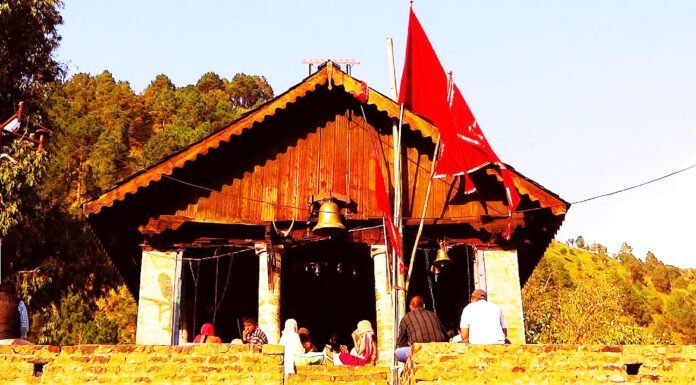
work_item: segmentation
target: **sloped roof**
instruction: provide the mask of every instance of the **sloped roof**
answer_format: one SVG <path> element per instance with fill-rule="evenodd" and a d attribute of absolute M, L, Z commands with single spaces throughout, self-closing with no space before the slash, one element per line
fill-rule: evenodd
<path fill-rule="evenodd" d="M 86 203 L 83 208 L 85 215 L 89 216 L 100 212 L 103 208 L 112 206 L 115 202 L 124 200 L 128 194 L 135 194 L 140 189 L 171 175 L 175 169 L 184 167 L 187 162 L 194 161 L 200 156 L 241 134 L 281 110 L 312 92 L 319 86 L 337 87 L 341 86 L 348 92 L 360 93 L 362 85 L 361 81 L 343 72 L 329 61 L 324 67 L 284 93 L 259 107 L 247 113 L 235 121 L 228 127 L 213 134 L 166 158 L 162 161 L 146 169 L 142 170 L 123 180 L 98 198 Z M 398 118 L 400 111 L 399 105 L 387 97 L 370 88 L 367 104 L 375 106 L 378 110 L 386 113 L 393 118 Z M 438 135 L 436 128 L 427 121 L 409 111 L 404 111 L 404 123 L 425 137 L 436 140 Z"/>
<path fill-rule="evenodd" d="M 253 128 L 255 124 L 263 123 L 265 119 L 273 116 L 321 86 L 331 87 L 342 87 L 347 93 L 360 94 L 363 82 L 345 73 L 330 61 L 318 71 L 284 93 L 242 116 L 226 128 L 215 133 L 166 158 L 160 162 L 138 172 L 123 180 L 99 197 L 85 204 L 83 210 L 86 216 L 96 215 L 104 208 L 112 207 L 116 202 L 125 200 L 128 195 L 137 193 L 139 189 L 147 188 L 151 184 L 171 175 L 177 169 L 183 168 L 189 162 L 194 162 L 199 156 L 203 156 L 212 150 Z M 569 205 L 559 197 L 512 169 L 514 182 L 520 193 L 528 195 L 533 200 L 538 201 L 542 207 L 551 208 L 554 215 L 565 214 Z M 439 136 L 436 127 L 423 118 L 406 109 L 403 116 L 403 125 L 435 142 Z M 395 119 L 399 118 L 400 106 L 390 98 L 370 88 L 367 104 Z"/>

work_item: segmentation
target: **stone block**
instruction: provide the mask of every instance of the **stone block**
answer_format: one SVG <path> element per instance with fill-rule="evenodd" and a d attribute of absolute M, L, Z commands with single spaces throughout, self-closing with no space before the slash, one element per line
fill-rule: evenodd
<path fill-rule="evenodd" d="M 262 345 L 261 351 L 263 354 L 267 354 L 272 355 L 278 354 L 282 355 L 284 352 L 284 347 L 281 345 L 274 345 L 269 344 L 265 345 Z"/>

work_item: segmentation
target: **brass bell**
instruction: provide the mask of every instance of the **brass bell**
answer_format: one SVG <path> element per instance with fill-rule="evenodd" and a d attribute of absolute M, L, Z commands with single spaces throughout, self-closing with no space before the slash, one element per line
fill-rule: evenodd
<path fill-rule="evenodd" d="M 317 224 L 312 231 L 315 234 L 321 236 L 330 236 L 345 231 L 346 227 L 342 223 L 338 204 L 330 200 L 328 200 L 321 204 L 319 211 Z"/>
<path fill-rule="evenodd" d="M 445 247 L 441 245 L 440 249 L 438 250 L 436 258 L 433 263 L 434 268 L 436 269 L 440 269 L 450 264 L 451 260 L 446 251 Z"/>

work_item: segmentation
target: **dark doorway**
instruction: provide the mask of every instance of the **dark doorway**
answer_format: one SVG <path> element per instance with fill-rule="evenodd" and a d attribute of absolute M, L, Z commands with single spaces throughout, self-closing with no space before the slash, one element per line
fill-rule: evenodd
<path fill-rule="evenodd" d="M 320 349 L 327 343 L 332 333 L 337 333 L 342 343 L 352 347 L 350 335 L 360 320 L 368 320 L 376 327 L 374 272 L 369 245 L 342 241 L 321 241 L 287 249 L 282 261 L 281 284 L 281 326 L 288 317 L 296 319 L 299 326 L 308 328 L 315 346 Z"/>
<path fill-rule="evenodd" d="M 216 247 L 214 248 L 193 248 L 185 250 L 181 273 L 182 277 L 181 312 L 181 329 L 186 331 L 188 335 L 187 341 L 180 341 L 180 343 L 192 342 L 204 323 L 214 323 L 216 334 L 226 343 L 236 338 L 241 338 L 242 318 L 246 316 L 256 317 L 258 313 L 258 285 L 259 273 L 258 258 L 253 250 L 242 251 L 237 247 Z"/>
<path fill-rule="evenodd" d="M 418 250 L 409 289 L 409 301 L 412 296 L 419 295 L 423 297 L 428 309 L 435 311 L 447 330 L 458 331 L 462 310 L 468 304 L 470 294 L 474 289 L 473 272 L 473 251 L 471 247 L 465 246 L 457 246 L 449 249 L 448 254 L 451 260 L 450 264 L 436 273 L 432 270 L 432 265 L 437 253 L 437 248 Z"/>

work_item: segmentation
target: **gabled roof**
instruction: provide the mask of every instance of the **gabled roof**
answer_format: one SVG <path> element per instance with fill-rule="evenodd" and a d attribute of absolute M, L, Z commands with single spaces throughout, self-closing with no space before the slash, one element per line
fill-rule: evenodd
<path fill-rule="evenodd" d="M 168 157 L 156 164 L 140 171 L 125 179 L 96 199 L 86 203 L 83 208 L 85 215 L 89 216 L 98 213 L 105 207 L 111 207 L 114 203 L 125 199 L 128 194 L 134 194 L 140 189 L 171 175 L 176 169 L 184 167 L 187 162 L 196 160 L 199 156 L 207 154 L 211 149 L 217 149 L 222 143 L 229 142 L 234 136 L 238 136 L 269 117 L 312 92 L 319 86 L 336 87 L 342 87 L 349 93 L 360 94 L 363 82 L 343 72 L 329 61 L 324 67 L 284 93 L 259 107 L 247 113 L 235 121 L 228 127 L 213 134 Z M 435 141 L 438 136 L 437 129 L 426 120 L 405 109 L 403 123 L 422 135 Z M 373 89 L 369 89 L 369 97 L 366 104 L 375 106 L 378 110 L 386 113 L 393 118 L 399 118 L 400 107 L 397 103 Z"/>
<path fill-rule="evenodd" d="M 313 92 L 319 87 L 326 87 L 330 90 L 334 87 L 342 87 L 347 94 L 359 95 L 363 87 L 363 82 L 345 73 L 330 61 L 317 72 L 311 75 L 281 95 L 250 111 L 225 128 L 168 157 L 156 164 L 140 171 L 123 180 L 99 197 L 85 204 L 83 210 L 86 216 L 98 215 L 102 209 L 113 206 L 116 202 L 124 200 L 131 194 L 137 194 L 139 190 L 172 175 L 175 170 L 182 168 L 189 162 L 195 162 L 198 157 L 206 155 L 210 150 L 217 149 L 221 144 L 229 142 L 272 116 Z M 570 205 L 555 194 L 510 168 L 514 176 L 513 181 L 520 193 L 527 195 L 534 201 L 538 201 L 541 207 L 550 208 L 554 215 L 563 215 Z M 408 110 L 404 110 L 403 125 L 436 143 L 438 136 L 437 128 L 425 119 Z M 390 98 L 370 88 L 366 104 L 374 106 L 377 110 L 386 113 L 390 118 L 399 119 L 400 106 Z M 487 171 L 500 179 L 495 170 Z"/>

